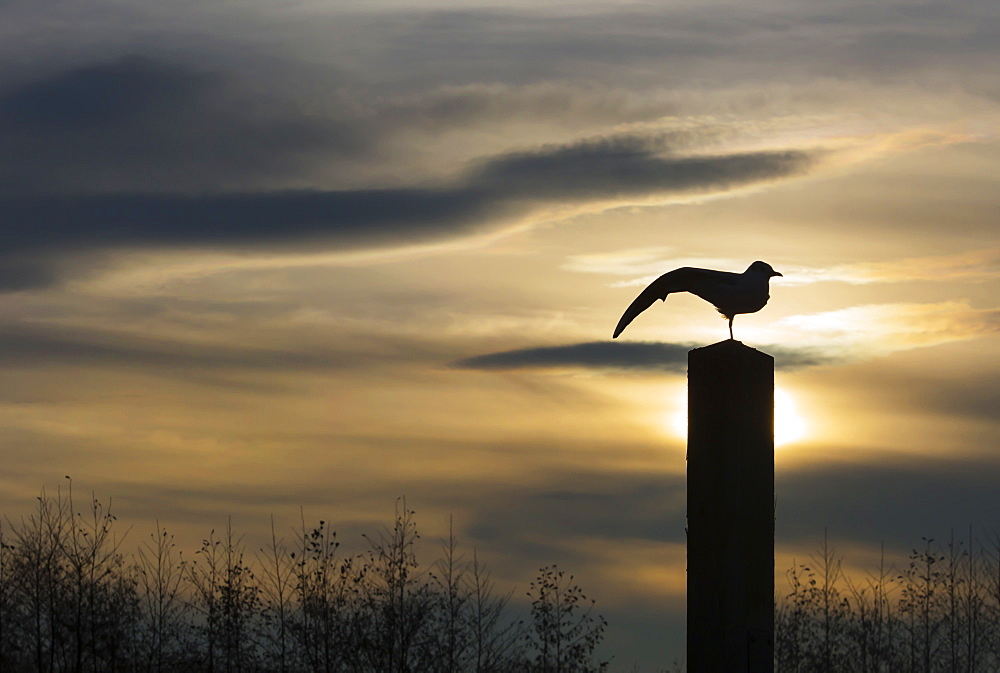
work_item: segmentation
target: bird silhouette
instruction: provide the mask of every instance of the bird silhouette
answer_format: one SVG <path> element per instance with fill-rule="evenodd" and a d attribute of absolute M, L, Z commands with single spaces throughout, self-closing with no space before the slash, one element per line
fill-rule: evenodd
<path fill-rule="evenodd" d="M 737 273 L 690 267 L 685 267 L 669 271 L 650 283 L 629 306 L 622 316 L 612 336 L 616 339 L 628 325 L 641 313 L 651 306 L 658 299 L 664 301 L 670 293 L 689 292 L 711 303 L 728 321 L 731 340 L 733 336 L 732 327 L 734 315 L 757 312 L 765 306 L 769 298 L 769 278 L 782 275 L 765 262 L 755 261 L 742 273 Z"/>

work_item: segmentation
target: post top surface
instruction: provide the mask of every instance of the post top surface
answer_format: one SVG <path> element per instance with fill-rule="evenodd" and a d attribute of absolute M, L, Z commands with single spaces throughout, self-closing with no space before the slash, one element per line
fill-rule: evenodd
<path fill-rule="evenodd" d="M 689 353 L 689 357 L 722 356 L 736 356 L 734 357 L 746 356 L 762 358 L 766 358 L 773 362 L 773 356 L 748 346 L 739 341 L 732 339 L 728 339 L 704 347 L 692 349 Z"/>

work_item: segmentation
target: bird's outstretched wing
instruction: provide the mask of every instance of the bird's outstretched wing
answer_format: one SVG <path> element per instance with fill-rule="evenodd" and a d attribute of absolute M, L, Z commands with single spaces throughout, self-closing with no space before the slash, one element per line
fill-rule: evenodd
<path fill-rule="evenodd" d="M 613 334 L 613 338 L 617 338 L 626 327 L 641 313 L 651 306 L 657 299 L 664 300 L 670 293 L 695 290 L 710 284 L 718 284 L 731 285 L 738 281 L 740 274 L 692 267 L 683 267 L 666 273 L 650 283 L 629 306 L 622 316 Z"/>

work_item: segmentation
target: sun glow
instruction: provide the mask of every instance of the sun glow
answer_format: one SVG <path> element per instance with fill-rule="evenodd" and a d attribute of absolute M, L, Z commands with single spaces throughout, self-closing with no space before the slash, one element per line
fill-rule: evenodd
<path fill-rule="evenodd" d="M 800 415 L 793 397 L 783 389 L 776 388 L 774 392 L 774 419 L 775 447 L 781 447 L 794 442 L 804 436 L 807 430 L 807 425 L 804 418 Z M 669 419 L 670 428 L 677 435 L 683 438 L 687 437 L 687 396 L 686 391 L 682 390 L 678 398 L 678 404 L 675 412 Z"/>

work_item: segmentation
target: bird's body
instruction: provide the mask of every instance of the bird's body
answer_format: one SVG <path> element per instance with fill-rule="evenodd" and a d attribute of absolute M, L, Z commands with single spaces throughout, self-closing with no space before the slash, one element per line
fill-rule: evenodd
<path fill-rule="evenodd" d="M 756 261 L 742 273 L 736 273 L 689 267 L 679 268 L 662 275 L 647 286 L 625 311 L 615 330 L 613 338 L 617 337 L 637 316 L 651 306 L 658 299 L 664 301 L 669 294 L 679 292 L 689 292 L 709 302 L 729 321 L 730 337 L 732 338 L 732 324 L 734 315 L 757 312 L 765 306 L 769 298 L 769 278 L 782 275 L 764 262 Z"/>

